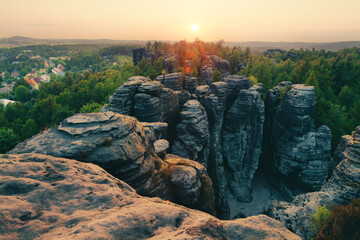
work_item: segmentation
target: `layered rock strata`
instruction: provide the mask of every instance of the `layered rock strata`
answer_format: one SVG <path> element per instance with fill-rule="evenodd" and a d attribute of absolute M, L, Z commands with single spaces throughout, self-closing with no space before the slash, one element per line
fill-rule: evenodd
<path fill-rule="evenodd" d="M 258 164 L 261 151 L 261 146 L 263 134 L 264 112 L 264 104 L 259 93 L 254 89 L 242 89 L 238 94 L 238 96 L 225 117 L 222 133 L 222 147 L 224 160 L 228 166 L 227 170 L 228 172 L 227 176 L 230 190 L 234 197 L 241 201 L 251 201 L 251 181 L 255 173 L 258 168 Z"/>
<path fill-rule="evenodd" d="M 347 136 L 343 137 L 343 142 L 339 145 L 338 149 L 343 148 L 342 154 L 339 153 L 334 155 L 335 161 L 340 161 L 329 180 L 324 184 L 319 192 L 314 192 L 297 195 L 292 202 L 284 202 L 274 201 L 269 210 L 269 216 L 270 216 L 284 223 L 287 228 L 306 239 L 312 235 L 311 226 L 312 222 L 311 215 L 315 212 L 316 208 L 325 204 L 329 208 L 331 208 L 332 204 L 346 204 L 350 202 L 350 200 L 360 197 L 360 193 L 359 189 L 360 183 L 360 127 L 357 127 L 351 136 Z"/>
<path fill-rule="evenodd" d="M 172 74 L 167 74 L 158 76 L 156 79 L 158 81 L 164 85 L 165 87 L 170 89 L 174 91 L 179 91 L 183 90 L 184 84 L 184 75 L 181 73 L 170 73 Z"/>
<path fill-rule="evenodd" d="M 64 157 L 92 163 L 96 164 L 102 167 L 114 176 L 124 181 L 133 187 L 140 194 L 145 196 L 158 197 L 176 202 L 180 201 L 177 196 L 179 195 L 169 179 L 169 164 L 158 157 L 155 153 L 153 145 L 149 143 L 142 125 L 135 118 L 111 112 L 104 113 L 88 114 L 78 114 L 66 119 L 57 127 L 46 131 L 20 144 L 13 149 L 10 153 L 40 153 L 58 157 Z M 189 189 L 187 191 L 200 193 L 204 189 L 209 187 L 200 184 L 196 189 Z M 214 203 L 209 203 L 210 209 L 201 209 L 214 215 Z M 199 179 L 203 177 L 196 174 L 195 178 Z M 192 207 L 199 203 L 192 203 Z"/>
<path fill-rule="evenodd" d="M 209 153 L 209 142 L 210 144 L 209 126 L 206 111 L 197 100 L 191 100 L 185 103 L 182 110 L 180 113 L 180 121 L 176 128 L 176 138 L 172 147 L 172 153 L 198 162 L 207 168 L 207 164 Z"/>
<path fill-rule="evenodd" d="M 184 89 L 190 93 L 191 94 L 195 94 L 196 90 L 196 89 L 198 86 L 198 82 L 197 78 L 188 76 L 185 76 L 184 83 Z"/>
<path fill-rule="evenodd" d="M 140 197 L 129 185 L 115 178 L 96 165 L 38 154 L 21 154 L 19 155 L 0 155 L 0 235 L 5 239 L 76 239 L 173 239 L 288 239 L 298 240 L 300 238 L 286 229 L 280 222 L 263 215 L 242 219 L 227 221 L 221 221 L 208 214 L 155 198 Z"/>
<path fill-rule="evenodd" d="M 228 188 L 222 151 L 221 138 L 221 132 L 223 123 L 225 107 L 226 107 L 226 98 L 227 84 L 224 82 L 215 82 L 210 87 L 206 86 L 199 86 L 197 89 L 197 94 L 199 101 L 205 109 L 207 113 L 209 123 L 210 143 L 208 163 L 208 172 L 213 182 L 216 201 L 217 211 L 220 213 L 219 218 L 228 219 L 230 215 L 229 208 L 226 196 Z"/>
<path fill-rule="evenodd" d="M 265 140 L 264 145 L 266 146 L 264 157 L 272 156 L 266 160 L 273 166 L 275 173 L 279 173 L 284 179 L 284 182 L 290 182 L 292 186 L 288 185 L 284 187 L 290 196 L 302 191 L 319 190 L 325 182 L 328 175 L 328 162 L 330 155 L 330 148 L 331 134 L 330 129 L 326 126 L 321 126 L 315 131 L 314 120 L 316 101 L 316 93 L 314 87 L 300 84 L 292 85 L 285 83 L 281 83 L 276 88 L 269 90 L 266 105 L 267 110 L 266 117 L 267 123 L 265 127 Z"/>
<path fill-rule="evenodd" d="M 152 81 L 148 78 L 136 76 L 130 78 L 127 82 L 120 86 L 110 98 L 110 104 L 107 110 L 135 117 L 140 121 L 145 122 L 171 122 L 178 112 L 179 110 L 179 102 L 178 95 L 170 89 L 166 88 L 158 81 Z"/>

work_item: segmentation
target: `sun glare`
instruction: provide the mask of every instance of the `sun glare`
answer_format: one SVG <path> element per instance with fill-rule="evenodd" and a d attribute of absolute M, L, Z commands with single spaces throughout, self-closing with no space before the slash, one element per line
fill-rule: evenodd
<path fill-rule="evenodd" d="M 193 24 L 191 28 L 193 32 L 196 32 L 198 29 L 198 25 L 194 24 L 194 26 Z"/>

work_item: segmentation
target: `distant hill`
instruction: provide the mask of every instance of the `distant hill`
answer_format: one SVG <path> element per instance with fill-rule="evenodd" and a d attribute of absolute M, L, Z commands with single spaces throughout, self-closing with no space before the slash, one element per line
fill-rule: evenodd
<path fill-rule="evenodd" d="M 331 51 L 337 51 L 345 48 L 360 47 L 360 41 L 352 41 L 336 42 L 320 43 L 298 42 L 258 42 L 255 41 L 251 42 L 229 42 L 224 44 L 231 47 L 235 46 L 239 46 L 243 48 L 249 47 L 250 49 L 255 50 L 264 51 L 268 49 L 276 49 L 276 48 L 284 50 L 295 49 L 301 49 L 299 48 L 307 49 L 311 49 Z"/>
<path fill-rule="evenodd" d="M 230 47 L 239 46 L 243 48 L 249 47 L 250 49 L 260 51 L 264 51 L 268 49 L 274 49 L 276 48 L 285 50 L 294 49 L 301 49 L 299 48 L 321 50 L 323 49 L 327 51 L 336 51 L 345 48 L 360 47 L 360 41 L 329 42 L 325 43 L 294 42 L 268 42 L 251 41 L 247 42 L 225 42 L 225 45 Z M 52 45 L 57 44 L 121 44 L 142 45 L 145 45 L 147 41 L 143 40 L 122 40 L 100 39 L 38 39 L 19 36 L 15 36 L 8 38 L 0 38 L 0 47 L 14 47 L 30 45 L 35 45 L 48 44 Z M 172 43 L 173 41 L 167 41 Z"/>
<path fill-rule="evenodd" d="M 147 41 L 129 40 L 122 40 L 100 39 L 38 39 L 19 36 L 12 36 L 14 37 L 6 38 L 0 38 L 0 48 L 7 47 L 15 47 L 31 45 L 41 45 L 46 44 L 50 45 L 61 44 L 116 44 L 125 44 L 138 45 L 142 45 L 146 44 Z"/>

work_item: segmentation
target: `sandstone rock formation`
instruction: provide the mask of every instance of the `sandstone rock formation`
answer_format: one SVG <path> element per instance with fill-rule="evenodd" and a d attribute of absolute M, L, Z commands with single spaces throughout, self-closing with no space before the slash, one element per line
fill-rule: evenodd
<path fill-rule="evenodd" d="M 158 156 L 163 159 L 164 159 L 167 153 L 167 151 L 169 147 L 169 142 L 167 140 L 163 139 L 160 139 L 156 141 L 155 140 L 154 145 L 155 151 L 157 155 Z"/>
<path fill-rule="evenodd" d="M 342 138 L 347 140 L 340 144 L 344 144 L 345 148 L 342 154 L 336 154 L 334 158 L 341 157 L 335 160 L 336 161 L 343 159 L 337 166 L 331 178 L 324 184 L 319 192 L 314 192 L 297 195 L 291 203 L 285 202 L 274 201 L 269 210 L 269 215 L 284 223 L 287 228 L 306 239 L 311 233 L 310 225 L 312 222 L 310 217 L 315 211 L 316 207 L 326 204 L 328 208 L 333 204 L 342 204 L 349 203 L 351 199 L 360 197 L 360 193 L 359 189 L 360 183 L 360 128 L 358 126 L 351 136 L 346 136 Z"/>
<path fill-rule="evenodd" d="M 222 59 L 222 58 L 215 55 L 211 55 L 211 59 L 214 65 L 217 69 L 223 73 L 232 71 L 231 70 L 231 65 L 229 61 L 225 59 Z"/>
<path fill-rule="evenodd" d="M 225 76 L 224 80 L 227 84 L 226 103 L 226 112 L 228 111 L 238 96 L 239 92 L 243 89 L 249 89 L 250 87 L 250 80 L 242 76 L 236 75 L 230 75 L 226 77 Z"/>
<path fill-rule="evenodd" d="M 180 109 L 182 109 L 185 103 L 191 99 L 192 97 L 190 93 L 187 91 L 183 90 L 181 91 L 176 91 L 177 97 L 178 95 Z"/>
<path fill-rule="evenodd" d="M 333 156 L 330 160 L 329 163 L 329 167 L 328 176 L 331 177 L 336 167 L 340 162 L 346 158 L 345 154 L 346 150 L 346 146 L 347 142 L 351 141 L 353 137 L 349 135 L 345 135 L 343 136 L 342 136 L 336 149 L 334 153 L 333 152 Z"/>
<path fill-rule="evenodd" d="M 138 48 L 133 50 L 133 60 L 134 66 L 138 64 L 143 58 L 147 59 L 150 62 L 152 62 L 156 60 L 156 54 L 144 48 Z"/>
<path fill-rule="evenodd" d="M 145 131 L 145 133 L 150 143 L 151 144 L 152 144 L 157 140 L 162 139 L 166 139 L 167 133 L 168 124 L 163 122 L 141 122 L 141 124 L 143 127 Z"/>
<path fill-rule="evenodd" d="M 207 113 L 209 123 L 210 143 L 210 148 L 208 162 L 208 172 L 213 182 L 216 201 L 217 211 L 220 213 L 219 218 L 228 219 L 230 215 L 228 203 L 226 199 L 226 194 L 228 189 L 222 152 L 221 139 L 221 132 L 223 123 L 225 107 L 226 107 L 226 98 L 227 84 L 224 82 L 215 82 L 210 87 L 206 86 L 199 86 L 197 89 L 197 94 L 200 102 L 205 109 Z"/>
<path fill-rule="evenodd" d="M 40 153 L 58 157 L 64 157 L 86 162 L 94 163 L 102 167 L 114 176 L 124 181 L 133 187 L 140 194 L 145 196 L 158 197 L 176 202 L 180 201 L 177 196 L 176 190 L 169 180 L 169 164 L 158 157 L 155 153 L 153 145 L 149 143 L 142 125 L 135 118 L 111 112 L 104 113 L 84 114 L 77 114 L 64 120 L 60 125 L 34 137 L 20 144 L 11 151 L 11 153 Z M 201 185 L 193 189 L 187 189 L 198 194 L 209 186 Z M 202 210 L 214 214 L 214 202 L 208 204 L 211 208 Z M 200 175 L 195 175 L 198 179 L 204 178 Z M 195 206 L 199 203 L 192 203 L 191 206 Z"/>
<path fill-rule="evenodd" d="M 227 221 L 221 221 L 207 214 L 155 198 L 148 198 L 137 195 L 135 191 L 125 183 L 115 178 L 96 165 L 38 154 L 22 154 L 18 155 L 0 155 L 0 235 L 6 239 L 91 239 L 214 239 L 291 239 L 296 240 L 301 239 L 286 229 L 283 224 L 263 215 L 242 219 Z"/>
<path fill-rule="evenodd" d="M 139 121 L 148 122 L 171 122 L 172 118 L 176 117 L 176 114 L 179 110 L 179 102 L 177 94 L 173 91 L 164 87 L 159 81 L 151 81 L 150 79 L 143 77 L 136 76 L 130 78 L 127 82 L 120 86 L 110 98 L 109 110 L 114 112 L 136 117 Z"/>
<path fill-rule="evenodd" d="M 188 76 L 185 76 L 184 83 L 184 89 L 190 93 L 191 94 L 195 94 L 196 90 L 196 89 L 198 86 L 198 82 L 197 78 Z"/>
<path fill-rule="evenodd" d="M 225 77 L 224 82 L 213 83 L 209 86 L 198 86 L 196 94 L 200 102 L 205 109 L 208 117 L 210 138 L 210 149 L 208 161 L 208 172 L 213 181 L 216 198 L 221 218 L 229 218 L 229 213 L 228 201 L 226 196 L 229 190 L 239 201 L 247 201 L 251 200 L 251 181 L 256 170 L 257 170 L 261 149 L 262 135 L 262 131 L 264 119 L 264 104 L 256 88 L 250 89 L 250 83 L 249 79 L 237 75 Z"/>
<path fill-rule="evenodd" d="M 169 56 L 165 57 L 164 62 L 164 68 L 167 73 L 171 73 L 173 72 L 175 68 L 180 67 L 181 63 L 180 62 L 179 56 L 176 54 L 171 55 L 173 56 Z"/>
<path fill-rule="evenodd" d="M 259 156 L 261 152 L 261 142 L 263 142 L 263 159 L 261 164 L 264 169 L 272 170 L 277 180 L 276 185 L 291 197 L 303 192 L 321 188 L 327 177 L 331 135 L 329 129 L 324 125 L 315 131 L 314 122 L 314 114 L 316 102 L 315 88 L 302 85 L 293 85 L 289 82 L 283 82 L 267 93 L 265 131 L 263 135 L 264 113 L 264 104 L 262 100 L 263 86 L 259 84 L 250 88 L 250 80 L 242 76 L 232 75 L 225 77 L 223 82 L 211 83 L 199 86 L 194 90 L 196 86 L 194 78 L 184 77 L 181 73 L 160 75 L 155 82 L 146 78 L 136 77 L 129 78 L 129 82 L 118 88 L 111 99 L 110 110 L 134 116 L 141 121 L 155 122 L 159 121 L 168 123 L 166 138 L 170 144 L 170 152 L 196 161 L 207 167 L 214 186 L 218 216 L 225 219 L 230 217 L 227 197 L 228 191 L 239 201 L 251 201 L 251 182 L 259 163 Z M 211 56 L 208 60 L 209 69 L 213 67 L 214 62 Z M 153 144 L 159 137 L 148 137 Z M 162 97 L 166 92 L 168 97 Z M 126 106 L 125 102 L 131 103 Z"/>
<path fill-rule="evenodd" d="M 311 190 L 319 190 L 326 180 L 328 173 L 328 160 L 330 156 L 330 148 L 331 134 L 330 129 L 326 126 L 322 126 L 315 130 L 314 123 L 314 118 L 316 102 L 316 93 L 314 87 L 300 84 L 292 85 L 287 82 L 280 84 L 272 90 L 269 90 L 266 103 L 266 122 L 265 127 L 264 154 L 265 158 L 269 156 L 271 157 L 265 160 L 273 167 L 275 173 L 283 177 L 284 182 L 290 183 L 291 187 L 284 185 L 284 189 L 290 196 L 295 195 L 300 192 L 305 192 Z"/>
<path fill-rule="evenodd" d="M 251 181 L 258 167 L 259 159 L 261 151 L 261 146 L 263 134 L 264 112 L 264 104 L 259 93 L 254 89 L 248 90 L 243 88 L 238 94 L 238 96 L 225 117 L 222 133 L 222 145 L 224 160 L 227 164 L 228 168 L 227 169 L 228 173 L 227 176 L 230 189 L 234 197 L 241 201 L 251 201 Z"/>
<path fill-rule="evenodd" d="M 169 176 L 175 190 L 176 194 L 176 202 L 192 208 L 197 209 L 204 211 L 207 211 L 214 208 L 215 198 L 213 193 L 213 189 L 212 182 L 208 175 L 205 167 L 200 164 L 185 158 L 182 158 L 176 155 L 171 154 L 167 154 L 165 160 L 170 166 L 168 172 L 169 170 Z"/>
<path fill-rule="evenodd" d="M 340 162 L 335 169 L 331 177 L 321 189 L 323 191 L 331 195 L 333 202 L 338 204 L 349 203 L 350 200 L 355 198 L 360 197 L 360 125 L 352 132 L 351 136 L 348 135 L 342 138 L 346 138 L 345 148 L 343 154 L 335 155 L 334 156 L 336 162 Z"/>
<path fill-rule="evenodd" d="M 202 66 L 199 72 L 199 79 L 202 84 L 204 84 L 211 85 L 213 82 L 213 72 L 214 72 L 211 66 L 205 65 L 207 66 Z"/>
<path fill-rule="evenodd" d="M 170 89 L 174 91 L 179 91 L 183 90 L 184 80 L 184 75 L 181 73 L 170 73 L 172 74 L 167 74 L 158 76 L 156 79 L 158 81 L 164 85 L 165 87 Z"/>
<path fill-rule="evenodd" d="M 191 100 L 185 103 L 182 110 L 180 113 L 180 123 L 176 127 L 176 138 L 172 147 L 172 153 L 198 162 L 207 168 L 207 162 L 209 154 L 209 142 L 210 138 L 209 131 L 209 126 L 205 109 L 201 105 L 197 100 Z"/>

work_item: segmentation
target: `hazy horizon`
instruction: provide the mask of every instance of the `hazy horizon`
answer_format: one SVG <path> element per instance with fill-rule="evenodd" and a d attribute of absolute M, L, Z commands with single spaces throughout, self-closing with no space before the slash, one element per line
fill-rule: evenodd
<path fill-rule="evenodd" d="M 274 0 L 234 1 L 224 0 L 194 1 L 184 0 L 180 2 L 171 2 L 163 0 L 146 1 L 142 0 L 135 1 L 97 0 L 58 1 L 48 0 L 15 0 L 3 2 L 2 7 L 4 11 L 0 16 L 0 38 L 19 36 L 42 39 L 102 39 L 125 40 L 151 40 L 176 41 L 184 39 L 191 41 L 197 37 L 205 41 L 216 41 L 223 38 L 226 42 L 245 42 L 249 41 L 270 42 L 325 42 L 360 41 L 360 16 L 357 12 L 360 7 L 360 0 L 345 0 L 341 2 L 333 0 L 319 0 L 315 2 L 309 0 L 297 1 Z M 192 32 L 190 27 L 196 23 L 200 29 L 196 32 Z"/>

